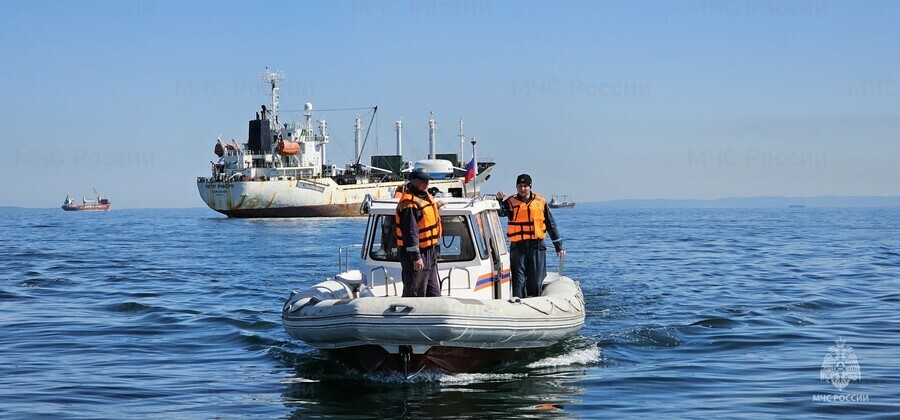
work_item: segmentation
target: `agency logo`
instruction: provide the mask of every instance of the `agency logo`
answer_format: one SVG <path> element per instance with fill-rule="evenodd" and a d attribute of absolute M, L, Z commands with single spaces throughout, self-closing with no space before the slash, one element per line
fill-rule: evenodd
<path fill-rule="evenodd" d="M 828 348 L 830 353 L 825 356 L 822 365 L 820 373 L 820 380 L 830 382 L 838 391 L 842 391 L 851 381 L 857 381 L 861 379 L 861 373 L 857 358 L 853 351 L 852 347 L 846 346 L 846 341 L 840 338 L 836 342 L 836 346 L 832 346 Z"/>

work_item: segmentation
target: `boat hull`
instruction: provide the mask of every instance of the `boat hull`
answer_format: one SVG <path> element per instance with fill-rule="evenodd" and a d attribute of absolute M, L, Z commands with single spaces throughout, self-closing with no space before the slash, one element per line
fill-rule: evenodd
<path fill-rule="evenodd" d="M 390 296 L 353 298 L 346 289 L 323 284 L 317 285 L 318 294 L 289 299 L 282 313 L 282 322 L 289 335 L 319 349 L 328 351 L 347 364 L 368 371 L 391 371 L 409 373 L 425 368 L 438 368 L 452 372 L 478 372 L 499 364 L 518 360 L 576 334 L 584 324 L 584 305 L 581 290 L 577 283 L 565 277 L 558 277 L 546 284 L 543 296 L 512 301 L 503 299 L 478 299 L 451 297 L 407 298 Z M 320 294 L 328 288 L 328 295 Z"/>
<path fill-rule="evenodd" d="M 422 354 L 411 353 L 405 363 L 403 353 L 389 353 L 384 347 L 377 345 L 363 345 L 345 348 L 325 350 L 344 364 L 359 370 L 370 372 L 398 372 L 407 375 L 424 370 L 440 370 L 458 373 L 473 373 L 482 372 L 503 364 L 524 360 L 543 348 L 484 349 L 446 346 L 432 346 Z"/>

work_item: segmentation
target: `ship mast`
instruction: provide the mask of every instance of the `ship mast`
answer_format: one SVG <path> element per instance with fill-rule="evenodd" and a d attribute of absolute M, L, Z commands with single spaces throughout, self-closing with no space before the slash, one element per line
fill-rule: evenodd
<path fill-rule="evenodd" d="M 362 123 L 361 119 L 359 115 L 357 115 L 355 121 L 355 142 L 354 140 L 355 149 L 354 162 L 359 162 L 361 153 L 360 145 L 361 147 L 362 131 Z"/>
<path fill-rule="evenodd" d="M 328 144 L 327 129 L 327 123 L 324 117 L 318 120 L 318 128 L 321 139 L 317 142 L 321 148 L 321 159 L 322 165 L 327 165 L 326 146 L 327 142 Z"/>
<path fill-rule="evenodd" d="M 263 79 L 271 85 L 271 111 L 272 117 L 270 120 L 270 128 L 274 129 L 277 133 L 281 132 L 278 121 L 279 101 L 279 88 L 278 83 L 284 79 L 283 73 L 280 71 L 274 71 L 266 67 Z"/>
<path fill-rule="evenodd" d="M 459 133 L 460 149 L 460 153 L 459 164 L 464 166 L 465 162 L 464 153 L 465 141 L 465 137 L 463 133 L 463 121 L 464 120 L 460 119 L 459 124 Z"/>
<path fill-rule="evenodd" d="M 402 161 L 402 120 L 398 119 L 395 124 L 396 135 L 397 155 L 400 156 Z"/>
<path fill-rule="evenodd" d="M 433 111 L 431 112 L 429 122 L 429 142 L 430 150 L 429 159 L 436 159 L 435 142 L 435 138 L 436 124 Z"/>

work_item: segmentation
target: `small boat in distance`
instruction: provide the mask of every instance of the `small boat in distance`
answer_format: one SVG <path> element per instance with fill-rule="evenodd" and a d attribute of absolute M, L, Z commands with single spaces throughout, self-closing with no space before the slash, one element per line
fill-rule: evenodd
<path fill-rule="evenodd" d="M 93 200 L 83 197 L 81 204 L 77 204 L 74 199 L 72 199 L 67 195 L 63 205 L 62 204 L 62 209 L 66 211 L 108 211 L 111 204 L 108 198 L 103 197 L 94 189 L 96 199 Z"/>
<path fill-rule="evenodd" d="M 574 207 L 576 203 L 570 200 L 568 195 L 553 195 L 549 203 L 548 204 L 550 208 L 570 208 Z"/>
<path fill-rule="evenodd" d="M 437 265 L 441 288 L 441 297 L 403 297 L 402 271 L 398 255 L 395 218 L 398 199 L 368 200 L 363 205 L 369 216 L 361 244 L 341 247 L 339 251 L 339 274 L 299 291 L 293 291 L 284 305 L 281 317 L 284 328 L 290 336 L 314 348 L 328 352 L 347 365 L 369 372 L 390 372 L 408 379 L 424 369 L 461 373 L 476 373 L 510 362 L 518 361 L 578 334 L 585 320 L 584 296 L 578 282 L 559 273 L 547 273 L 540 297 L 513 298 L 510 285 L 510 260 L 505 231 L 501 226 L 498 203 L 495 199 L 438 197 L 446 203 L 440 212 L 442 233 L 438 241 Z M 358 255 L 359 269 L 350 269 L 351 257 Z"/>

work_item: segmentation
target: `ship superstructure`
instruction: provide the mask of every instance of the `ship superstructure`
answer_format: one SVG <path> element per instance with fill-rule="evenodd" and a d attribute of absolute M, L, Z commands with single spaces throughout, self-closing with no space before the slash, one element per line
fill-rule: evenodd
<path fill-rule="evenodd" d="M 226 142 L 218 139 L 213 151 L 219 159 L 211 162 L 211 177 L 197 177 L 199 195 L 211 209 L 232 217 L 336 217 L 361 216 L 360 207 L 364 200 L 390 198 L 405 181 L 405 173 L 418 166 L 429 168 L 439 179 L 433 180 L 430 185 L 451 196 L 477 196 L 481 184 L 488 178 L 493 162 L 478 162 L 479 175 L 467 181 L 463 164 L 455 154 L 434 154 L 434 116 L 429 123 L 431 148 L 429 159 L 415 162 L 404 161 L 401 152 L 401 129 L 397 130 L 398 155 L 372 155 L 370 165 L 360 164 L 364 144 L 362 120 L 358 115 L 355 120 L 354 160 L 343 167 L 330 163 L 326 153 L 329 142 L 328 125 L 324 118 L 314 121 L 312 103 L 305 103 L 302 121 L 282 122 L 279 116 L 279 82 L 284 79 L 282 73 L 266 69 L 263 79 L 270 87 L 270 108 L 263 105 L 249 125 L 247 142 L 242 145 L 233 140 Z M 373 119 L 378 107 L 372 107 Z"/>

